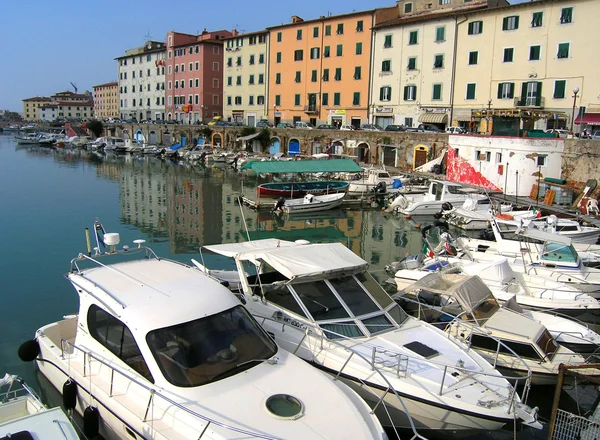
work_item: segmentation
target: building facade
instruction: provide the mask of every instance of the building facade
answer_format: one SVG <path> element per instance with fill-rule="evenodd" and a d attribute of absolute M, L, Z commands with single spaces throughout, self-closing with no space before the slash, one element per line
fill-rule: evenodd
<path fill-rule="evenodd" d="M 229 121 L 241 122 L 249 126 L 255 126 L 256 122 L 262 119 L 266 119 L 268 114 L 267 110 L 268 60 L 269 32 L 265 30 L 241 35 L 235 35 L 224 40 L 225 49 L 223 57 L 224 72 L 223 119 Z"/>
<path fill-rule="evenodd" d="M 224 30 L 209 32 L 205 30 L 199 35 L 194 35 L 179 33 L 174 31 L 167 33 L 166 80 L 166 99 L 165 112 L 168 120 L 174 119 L 189 124 L 197 123 L 223 114 L 223 39 L 233 36 L 231 32 Z"/>
<path fill-rule="evenodd" d="M 47 97 L 33 97 L 22 100 L 23 109 L 22 113 L 24 121 L 37 121 L 39 117 L 38 110 L 42 107 L 46 105 L 51 103 L 51 98 Z"/>
<path fill-rule="evenodd" d="M 306 21 L 294 15 L 291 23 L 269 28 L 269 57 L 268 112 L 274 123 L 306 121 L 316 125 L 324 123 L 336 126 L 351 125 L 359 126 L 368 121 L 371 50 L 371 29 L 377 22 L 389 20 L 395 16 L 396 7 L 325 17 Z"/>
<path fill-rule="evenodd" d="M 114 118 L 119 118 L 119 86 L 117 81 L 93 86 L 94 110 L 95 117 L 103 119 Z"/>
<path fill-rule="evenodd" d="M 118 69 L 118 82 L 119 112 L 120 118 L 125 120 L 132 119 L 139 121 L 146 120 L 164 120 L 165 112 L 165 42 L 148 41 L 145 45 L 126 51 L 124 56 L 116 58 Z"/>

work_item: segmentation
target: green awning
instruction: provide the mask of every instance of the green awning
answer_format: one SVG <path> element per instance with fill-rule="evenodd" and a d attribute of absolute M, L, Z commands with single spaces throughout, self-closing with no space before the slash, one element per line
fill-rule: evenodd
<path fill-rule="evenodd" d="M 339 172 L 363 172 L 362 168 L 351 159 L 328 159 L 324 160 L 302 160 L 280 161 L 254 161 L 244 164 L 240 170 L 250 169 L 257 173 L 316 173 Z"/>

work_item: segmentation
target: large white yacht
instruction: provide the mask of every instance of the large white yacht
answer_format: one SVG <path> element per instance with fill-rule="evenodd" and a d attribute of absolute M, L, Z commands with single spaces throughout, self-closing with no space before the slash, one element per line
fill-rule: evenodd
<path fill-rule="evenodd" d="M 28 341 L 34 357 L 36 344 L 40 355 L 35 359 L 40 371 L 65 396 L 72 396 L 75 410 L 85 415 L 91 407 L 98 414 L 100 433 L 105 439 L 141 438 L 150 439 L 219 439 L 262 438 L 310 439 L 386 438 L 383 427 L 365 402 L 346 385 L 317 370 L 278 346 L 231 292 L 214 279 L 187 265 L 159 258 L 148 248 L 142 246 L 143 240 L 136 240 L 138 248 L 117 251 L 118 234 L 97 234 L 96 254 L 92 256 L 81 254 L 73 260 L 67 277 L 80 297 L 79 313 L 42 327 L 36 333 L 35 341 Z M 116 260 L 110 264 L 99 261 L 104 257 Z M 102 225 L 95 223 L 95 231 L 103 231 Z M 132 260 L 130 254 L 139 254 L 142 258 Z M 106 253 L 99 250 L 104 243 L 108 246 Z"/>

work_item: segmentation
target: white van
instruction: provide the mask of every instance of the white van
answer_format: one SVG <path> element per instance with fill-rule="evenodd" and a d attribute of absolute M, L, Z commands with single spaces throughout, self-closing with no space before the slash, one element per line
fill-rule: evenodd
<path fill-rule="evenodd" d="M 465 134 L 466 132 L 463 128 L 455 126 L 450 126 L 452 127 L 448 127 L 445 129 L 446 133 L 453 134 Z"/>
<path fill-rule="evenodd" d="M 301 121 L 297 121 L 295 124 L 295 128 L 298 129 L 314 129 L 315 127 L 311 124 L 309 122 Z"/>

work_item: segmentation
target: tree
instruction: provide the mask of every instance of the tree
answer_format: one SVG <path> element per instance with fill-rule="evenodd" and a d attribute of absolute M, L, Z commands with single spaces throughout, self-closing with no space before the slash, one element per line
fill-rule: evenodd
<path fill-rule="evenodd" d="M 86 123 L 86 128 L 91 131 L 94 135 L 96 137 L 97 137 L 101 136 L 104 130 L 103 123 L 99 120 L 95 119 Z"/>
<path fill-rule="evenodd" d="M 256 139 L 259 140 L 263 148 L 263 151 L 267 149 L 269 146 L 271 138 L 270 130 L 267 128 L 263 128 L 260 132 Z"/>

